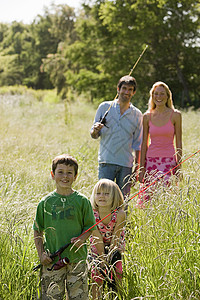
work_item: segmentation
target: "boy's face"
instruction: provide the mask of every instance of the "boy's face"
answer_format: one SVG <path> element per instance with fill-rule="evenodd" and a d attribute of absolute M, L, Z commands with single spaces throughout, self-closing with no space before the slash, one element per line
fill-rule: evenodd
<path fill-rule="evenodd" d="M 55 170 L 55 174 L 54 175 L 52 171 L 51 173 L 52 177 L 55 181 L 56 183 L 57 192 L 61 194 L 63 194 L 63 192 L 68 191 L 70 188 L 71 190 L 72 183 L 76 180 L 77 174 L 75 177 L 75 174 L 74 167 L 70 165 L 60 164 L 58 164 Z"/>

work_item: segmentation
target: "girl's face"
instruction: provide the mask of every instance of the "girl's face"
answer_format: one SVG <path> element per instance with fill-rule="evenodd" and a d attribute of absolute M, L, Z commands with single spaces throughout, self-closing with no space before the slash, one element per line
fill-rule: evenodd
<path fill-rule="evenodd" d="M 111 192 L 108 191 L 103 189 L 98 189 L 95 195 L 95 201 L 97 206 L 102 208 L 103 207 L 107 207 L 105 208 L 111 209 L 113 200 L 112 202 Z"/>
<path fill-rule="evenodd" d="M 153 101 L 156 106 L 166 106 L 167 100 L 168 100 L 168 96 L 166 91 L 164 87 L 162 86 L 158 86 L 154 89 L 153 96 Z"/>

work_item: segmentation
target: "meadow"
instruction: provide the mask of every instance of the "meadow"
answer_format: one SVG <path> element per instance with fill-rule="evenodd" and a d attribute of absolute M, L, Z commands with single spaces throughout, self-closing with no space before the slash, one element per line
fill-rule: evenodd
<path fill-rule="evenodd" d="M 32 226 L 37 205 L 41 198 L 55 187 L 50 177 L 51 163 L 54 156 L 63 153 L 68 153 L 76 157 L 79 163 L 79 175 L 74 187 L 89 197 L 94 185 L 97 181 L 97 169 L 98 141 L 91 139 L 89 131 L 92 124 L 96 109 L 92 104 L 79 98 L 70 103 L 55 101 L 44 101 L 28 94 L 0 94 L 1 125 L 0 130 L 0 233 L 0 300 L 34 299 L 37 285 L 38 273 L 32 271 L 33 267 L 38 264 L 38 259 L 34 244 Z M 127 300 L 136 299 L 154 299 L 158 300 L 181 299 L 185 300 L 194 299 L 200 299 L 200 233 L 199 229 L 200 177 L 200 163 L 199 152 L 188 159 L 187 158 L 200 149 L 199 137 L 200 133 L 200 111 L 190 110 L 182 112 L 183 120 L 183 159 L 187 159 L 183 164 L 183 181 L 178 185 L 174 184 L 168 188 L 160 187 L 154 195 L 151 204 L 147 208 L 142 210 L 135 207 L 139 186 L 138 182 L 132 189 L 126 228 L 126 249 L 124 257 L 124 276 L 119 299 Z M 105 293 L 104 299 L 109 299 L 110 295 Z"/>

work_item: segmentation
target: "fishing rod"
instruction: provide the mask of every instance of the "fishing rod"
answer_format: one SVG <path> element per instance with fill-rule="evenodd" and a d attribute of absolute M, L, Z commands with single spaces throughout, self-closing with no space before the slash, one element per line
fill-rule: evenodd
<path fill-rule="evenodd" d="M 106 117 L 113 104 L 116 99 L 118 95 L 118 92 L 115 97 L 111 103 L 108 109 L 104 114 L 102 118 L 99 120 L 99 124 L 100 123 L 106 126 L 107 128 L 106 123 Z M 130 76 L 131 75 L 133 71 L 136 67 L 142 57 L 144 53 L 148 47 L 148 46 L 147 44 L 139 56 L 137 60 L 130 71 L 128 75 Z"/>
<path fill-rule="evenodd" d="M 181 162 L 171 169 L 157 178 L 151 183 L 146 187 L 145 187 L 131 197 L 124 201 L 124 203 L 113 210 L 107 215 L 103 218 L 97 222 L 88 229 L 81 233 L 76 239 L 77 240 L 86 233 L 92 229 L 104 220 L 110 216 L 115 212 L 117 211 L 122 207 L 133 199 L 137 196 L 142 192 L 146 191 L 149 187 L 156 183 L 157 181 L 161 179 L 169 173 L 171 172 L 179 166 L 200 152 L 200 148 L 199 150 L 195 152 Z M 68 248 L 71 244 L 71 242 L 69 242 L 57 250 L 57 251 L 50 255 L 50 257 L 52 260 L 56 257 L 61 255 L 64 250 Z M 60 258 L 59 262 L 53 265 L 51 269 L 48 270 L 63 268 L 69 261 L 66 257 L 62 259 Z M 34 272 L 35 271 L 39 269 L 42 265 L 43 264 L 40 264 L 33 268 Z M 54 267 L 55 265 L 55 269 Z"/>
<path fill-rule="evenodd" d="M 144 53 L 148 47 L 148 46 L 147 44 L 139 56 L 137 60 L 131 70 L 129 74 L 128 75 L 130 76 L 137 65 Z"/>

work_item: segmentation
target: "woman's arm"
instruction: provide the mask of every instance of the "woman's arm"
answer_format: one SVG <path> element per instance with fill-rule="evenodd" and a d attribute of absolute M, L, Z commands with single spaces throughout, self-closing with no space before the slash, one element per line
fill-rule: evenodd
<path fill-rule="evenodd" d="M 119 246 L 121 234 L 123 229 L 125 225 L 126 217 L 126 213 L 121 209 L 120 211 L 119 209 L 117 216 L 117 220 L 113 233 L 111 242 L 110 249 L 117 247 L 118 248 Z"/>
<path fill-rule="evenodd" d="M 143 117 L 143 139 L 141 147 L 140 167 L 139 180 L 140 183 L 142 183 L 144 176 L 146 170 L 145 169 L 146 153 L 148 148 L 149 140 L 149 113 L 145 113 Z"/>
<path fill-rule="evenodd" d="M 180 164 L 182 160 L 182 117 L 180 112 L 179 111 L 175 111 L 174 115 L 174 119 L 175 135 L 176 154 L 177 160 L 177 164 Z M 176 168 L 176 172 L 178 176 L 181 168 L 181 165 L 180 165 Z"/>

